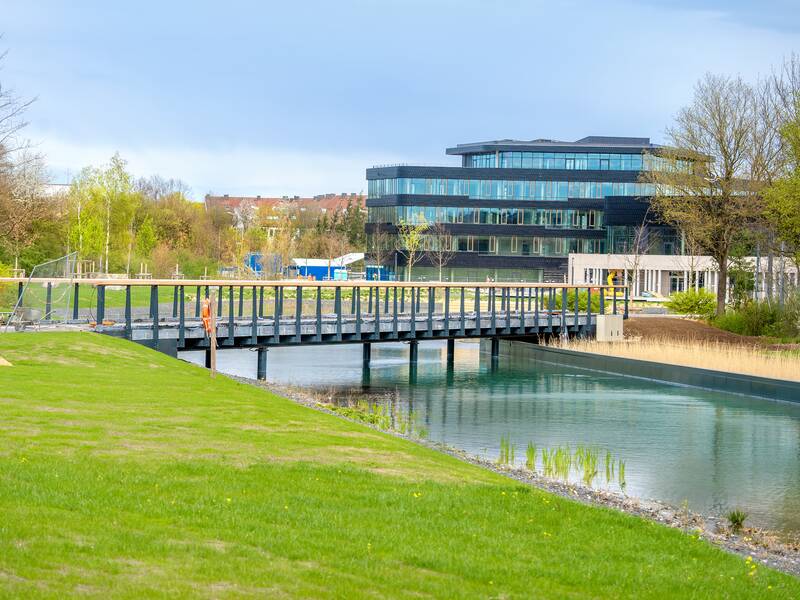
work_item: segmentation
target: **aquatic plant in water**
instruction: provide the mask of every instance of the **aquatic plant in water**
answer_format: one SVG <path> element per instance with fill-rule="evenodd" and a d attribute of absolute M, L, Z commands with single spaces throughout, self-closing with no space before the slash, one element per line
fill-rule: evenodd
<path fill-rule="evenodd" d="M 600 473 L 601 449 L 579 445 L 572 451 L 569 445 L 552 448 L 542 448 L 540 452 L 542 473 L 546 477 L 569 481 L 571 475 L 579 478 L 584 485 L 591 487 Z M 625 466 L 624 461 L 615 459 L 610 451 L 606 451 L 604 465 L 607 484 L 613 483 L 615 474 L 618 474 L 618 483 L 621 488 L 625 488 Z M 526 453 L 526 466 L 534 471 L 537 449 L 533 444 L 529 443 Z"/>
<path fill-rule="evenodd" d="M 498 464 L 507 465 L 513 465 L 515 461 L 515 446 L 510 441 L 510 436 L 506 435 L 507 436 L 501 436 L 500 445 L 500 453 L 498 459 Z"/>
<path fill-rule="evenodd" d="M 535 472 L 536 468 L 536 462 L 537 448 L 533 442 L 529 442 L 526 449 L 526 468 L 530 470 Z"/>
<path fill-rule="evenodd" d="M 747 513 L 739 509 L 734 509 L 727 514 L 727 518 L 731 526 L 732 531 L 736 533 L 741 530 L 748 515 Z"/>

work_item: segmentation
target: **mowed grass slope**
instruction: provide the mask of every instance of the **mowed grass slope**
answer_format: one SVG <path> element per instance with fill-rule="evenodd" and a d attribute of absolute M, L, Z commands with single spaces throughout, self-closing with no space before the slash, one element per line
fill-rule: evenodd
<path fill-rule="evenodd" d="M 121 340 L 93 334 L 0 334 L 0 355 L 14 365 L 0 368 L 0 596 L 198 597 L 535 597 L 580 598 L 659 597 L 800 597 L 799 581 L 761 567 L 751 570 L 744 561 L 685 534 L 619 513 L 563 500 L 414 444 L 297 405 L 285 399 L 222 377 L 212 381 L 204 370 Z"/>

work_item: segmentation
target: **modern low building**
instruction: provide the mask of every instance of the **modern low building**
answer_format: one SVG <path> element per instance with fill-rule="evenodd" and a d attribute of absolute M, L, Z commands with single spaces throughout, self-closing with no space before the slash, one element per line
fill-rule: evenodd
<path fill-rule="evenodd" d="M 647 212 L 654 185 L 642 182 L 642 172 L 665 167 L 666 162 L 658 156 L 659 147 L 646 138 L 589 136 L 574 142 L 539 139 L 530 141 L 504 140 L 465 144 L 446 149 L 446 154 L 461 157 L 461 166 L 428 167 L 404 165 L 379 166 L 367 169 L 368 246 L 372 258 L 395 267 L 401 279 L 406 266 L 406 255 L 396 250 L 398 225 L 402 223 L 426 223 L 430 226 L 424 235 L 422 259 L 412 268 L 413 279 L 436 279 L 443 254 L 448 261 L 443 270 L 443 279 L 469 281 L 563 281 L 567 278 L 568 256 L 572 253 L 606 254 L 630 252 L 633 246 L 645 246 L 650 254 L 682 254 L 680 238 L 673 229 L 657 225 Z M 647 240 L 636 235 L 646 229 Z"/>
<path fill-rule="evenodd" d="M 609 273 L 617 281 L 629 281 L 632 297 L 637 298 L 642 297 L 663 298 L 688 289 L 703 289 L 716 294 L 719 283 L 719 268 L 711 256 L 680 255 L 624 254 L 570 254 L 567 282 L 575 284 L 607 284 Z M 740 259 L 740 264 L 745 265 L 754 276 L 752 293 L 754 298 L 762 300 L 772 296 L 782 297 L 787 290 L 796 289 L 800 281 L 798 269 L 790 260 L 778 258 L 771 261 L 766 257 L 751 256 Z M 729 284 L 729 293 L 733 290 Z"/>

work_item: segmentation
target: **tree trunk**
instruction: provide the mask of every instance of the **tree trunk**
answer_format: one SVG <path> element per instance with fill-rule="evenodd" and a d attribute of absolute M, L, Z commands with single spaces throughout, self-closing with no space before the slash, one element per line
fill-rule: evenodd
<path fill-rule="evenodd" d="M 768 254 L 767 261 L 766 284 L 766 294 L 768 303 L 772 301 L 774 290 L 774 273 L 773 254 L 772 245 L 773 241 L 770 237 L 769 244 L 770 244 Z"/>
<path fill-rule="evenodd" d="M 721 316 L 725 313 L 727 290 L 727 277 L 728 269 L 727 256 L 717 258 L 719 270 L 719 276 L 717 290 L 717 304 L 716 315 Z"/>
<path fill-rule="evenodd" d="M 107 200 L 106 205 L 106 225 L 105 248 L 105 274 L 109 274 L 109 258 L 110 236 L 110 200 Z"/>

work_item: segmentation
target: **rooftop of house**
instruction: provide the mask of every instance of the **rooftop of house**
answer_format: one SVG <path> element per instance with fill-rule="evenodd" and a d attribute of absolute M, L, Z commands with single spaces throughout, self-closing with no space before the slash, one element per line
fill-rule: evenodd
<path fill-rule="evenodd" d="M 364 209 L 366 196 L 355 193 L 329 193 L 312 197 L 286 196 L 279 197 L 255 196 L 206 195 L 204 200 L 206 209 L 221 207 L 230 211 L 235 209 L 244 204 L 251 204 L 257 208 L 264 207 L 276 207 L 284 204 L 302 209 L 314 209 L 326 212 L 333 212 L 346 209 L 348 205 L 356 205 Z"/>

